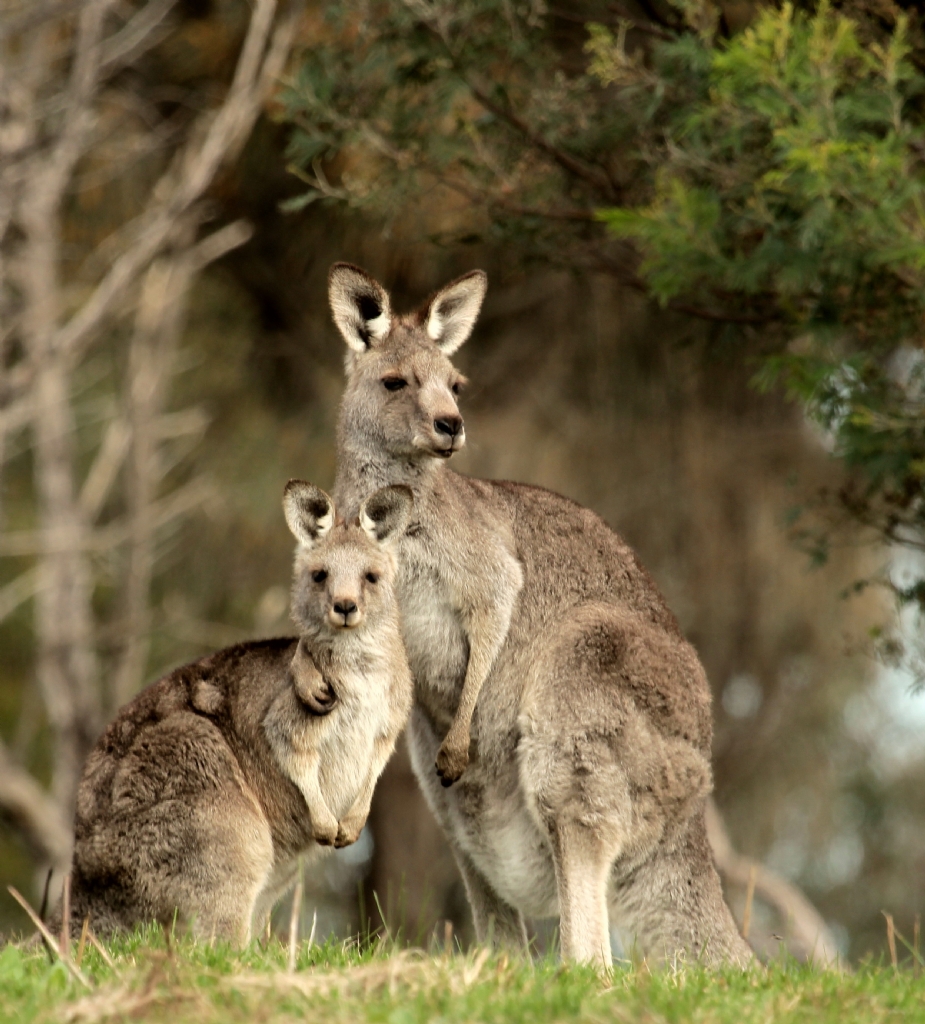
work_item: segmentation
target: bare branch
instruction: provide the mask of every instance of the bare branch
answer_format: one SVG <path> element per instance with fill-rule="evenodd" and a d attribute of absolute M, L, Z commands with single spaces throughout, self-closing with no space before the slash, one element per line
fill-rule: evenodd
<path fill-rule="evenodd" d="M 35 567 L 24 572 L 0 589 L 0 621 L 12 614 L 17 608 L 35 595 L 39 585 L 39 573 Z"/>
<path fill-rule="evenodd" d="M 121 30 L 105 41 L 99 72 L 101 77 L 107 77 L 115 71 L 137 59 L 145 52 L 164 38 L 165 31 L 157 31 L 163 24 L 167 16 L 176 5 L 177 0 L 148 0 Z"/>
<path fill-rule="evenodd" d="M 619 195 L 613 184 L 605 174 L 599 169 L 584 163 L 551 142 L 533 129 L 514 111 L 494 101 L 484 89 L 467 79 L 467 83 L 472 94 L 485 108 L 519 132 L 532 146 L 544 153 L 567 172 L 585 181 L 613 200 Z"/>
<path fill-rule="evenodd" d="M 735 851 L 715 803 L 711 799 L 708 804 L 706 819 L 708 835 L 718 870 L 728 885 L 745 889 L 752 885 L 756 896 L 772 906 L 789 926 L 791 932 L 792 952 L 797 952 L 823 966 L 835 966 L 838 962 L 840 955 L 832 933 L 819 913 L 799 889 L 763 865 Z"/>
<path fill-rule="evenodd" d="M 278 78 L 290 47 L 294 29 L 293 13 L 277 28 L 268 50 L 267 42 L 277 0 L 258 0 L 231 88 L 219 110 L 204 117 L 192 134 L 195 141 L 188 146 L 153 189 L 154 203 L 138 220 L 134 243 L 116 260 L 79 311 L 58 333 L 54 347 L 74 361 L 89 338 L 157 254 L 170 240 L 179 220 L 200 200 L 223 162 L 235 155 L 250 133 L 269 89 Z"/>
<path fill-rule="evenodd" d="M 8 36 L 26 32 L 62 15 L 68 14 L 80 9 L 88 0 L 51 0 L 44 3 L 31 3 L 26 11 L 16 16 L 5 18 L 0 24 L 0 40 Z"/>
<path fill-rule="evenodd" d="M 0 741 L 0 811 L 12 824 L 35 852 L 38 860 L 63 872 L 67 870 L 71 852 L 72 830 L 70 821 L 51 797 L 38 783 L 30 773 L 14 762 L 4 744 Z"/>
<path fill-rule="evenodd" d="M 74 531 L 45 532 L 37 530 L 11 532 L 0 536 L 0 556 L 20 557 L 42 553 L 61 555 L 74 551 Z M 203 478 L 196 478 L 175 492 L 159 501 L 155 507 L 155 525 L 159 529 L 191 511 L 212 497 L 212 486 Z M 106 551 L 125 542 L 129 536 L 129 528 L 124 520 L 118 520 L 96 530 L 86 532 L 77 550 L 88 552 Z"/>
<path fill-rule="evenodd" d="M 94 522 L 102 509 L 115 481 L 128 449 L 130 437 L 127 425 L 123 419 L 116 417 L 108 425 L 101 444 L 80 493 L 79 504 L 87 523 Z"/>

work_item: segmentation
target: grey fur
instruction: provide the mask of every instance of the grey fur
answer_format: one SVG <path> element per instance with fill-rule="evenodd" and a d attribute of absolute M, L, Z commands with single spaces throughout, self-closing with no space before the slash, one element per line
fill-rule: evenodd
<path fill-rule="evenodd" d="M 148 921 L 192 927 L 201 936 L 217 935 L 243 943 L 294 879 L 300 855 L 355 842 L 366 820 L 375 783 L 411 710 L 412 684 L 404 652 L 393 585 L 397 571 L 393 539 L 407 524 L 412 500 L 407 488 L 390 488 L 372 496 L 360 509 L 361 519 L 369 506 L 377 514 L 377 537 L 359 524 L 335 523 L 331 498 L 311 485 L 292 480 L 286 490 L 285 513 L 300 543 L 295 556 L 292 613 L 301 637 L 242 643 L 178 669 L 146 689 L 120 711 L 89 757 L 79 789 L 72 877 L 72 922 L 77 928 L 88 913 L 95 930 L 106 933 Z"/>
<path fill-rule="evenodd" d="M 702 667 L 654 584 L 629 547 L 594 513 L 547 490 L 514 483 L 479 480 L 452 473 L 442 464 L 466 440 L 455 396 L 461 379 L 431 328 L 437 318 L 457 348 L 469 333 L 485 292 L 486 275 L 476 271 L 444 288 L 414 315 L 389 315 L 389 331 L 348 352 L 346 389 L 339 419 L 337 502 L 349 511 L 384 484 L 406 484 L 414 493 L 414 514 L 400 544 L 398 589 L 406 648 L 416 688 L 409 736 L 413 765 L 426 797 L 449 839 L 465 881 L 478 935 L 521 946 L 525 939 L 523 916 L 559 916 L 562 953 L 567 958 L 610 964 L 609 920 L 632 933 L 648 956 L 746 964 L 753 959 L 725 904 L 705 833 L 703 808 L 712 786 L 710 693 Z M 338 263 L 330 273 L 332 305 L 343 334 L 345 282 L 358 272 L 386 308 L 388 295 L 365 273 Z"/>

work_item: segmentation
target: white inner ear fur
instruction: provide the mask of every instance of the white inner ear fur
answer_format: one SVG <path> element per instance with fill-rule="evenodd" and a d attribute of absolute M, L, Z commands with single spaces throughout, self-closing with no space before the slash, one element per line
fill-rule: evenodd
<path fill-rule="evenodd" d="M 477 319 L 487 288 L 487 276 L 481 271 L 475 271 L 442 289 L 431 302 L 427 313 L 426 330 L 428 335 L 446 355 L 451 355 L 464 343 L 471 333 Z"/>
<path fill-rule="evenodd" d="M 366 535 L 374 542 L 379 543 L 379 539 L 377 533 L 377 524 L 367 513 L 364 507 L 360 512 L 359 519 L 360 525 Z"/>
<path fill-rule="evenodd" d="M 332 273 L 329 290 L 329 299 L 335 323 L 348 346 L 355 351 L 362 352 L 368 349 L 372 340 L 380 341 L 387 335 L 391 327 L 391 317 L 389 297 L 383 288 L 371 278 L 347 267 L 340 267 Z M 362 312 L 362 301 L 365 297 L 380 309 L 376 317 L 368 318 Z"/>
<path fill-rule="evenodd" d="M 307 548 L 313 547 L 327 535 L 334 523 L 334 515 L 333 508 L 329 508 L 328 512 L 318 518 L 305 514 L 296 493 L 286 493 L 284 500 L 284 512 L 287 523 L 292 533 L 300 544 Z"/>

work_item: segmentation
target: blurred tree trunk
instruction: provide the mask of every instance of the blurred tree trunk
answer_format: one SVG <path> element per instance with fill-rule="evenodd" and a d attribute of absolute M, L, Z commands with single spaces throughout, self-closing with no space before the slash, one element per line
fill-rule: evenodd
<path fill-rule="evenodd" d="M 445 921 L 451 922 L 453 935 L 465 937 L 471 930 L 471 922 L 462 883 L 452 855 L 439 826 L 427 806 L 411 767 L 404 736 L 377 785 L 368 825 L 373 836 L 374 852 L 366 882 L 365 906 L 373 928 L 384 927 L 392 935 L 400 934 L 405 941 L 426 944 L 435 933 L 442 939 Z"/>
<path fill-rule="evenodd" d="M 239 152 L 283 68 L 301 5 L 295 1 L 280 15 L 277 0 L 255 0 L 230 85 L 218 104 L 191 120 L 169 154 L 158 140 L 175 136 L 152 116 L 136 125 L 117 121 L 137 104 L 118 76 L 164 38 L 176 0 L 153 0 L 146 4 L 116 4 L 114 0 L 89 0 L 77 7 L 18 8 L 0 26 L 0 100 L 0 309 L 3 313 L 0 454 L 14 435 L 31 429 L 34 530 L 0 533 L 0 555 L 36 560 L 0 590 L 0 619 L 34 595 L 35 676 L 52 738 L 50 792 L 0 743 L 0 811 L 26 839 L 40 864 L 66 869 L 70 848 L 70 824 L 80 772 L 107 711 L 133 697 L 145 677 L 151 628 L 150 591 L 156 568 L 158 531 L 201 504 L 209 489 L 203 478 L 171 483 L 169 442 L 201 434 L 205 420 L 197 410 L 168 413 L 173 353 L 182 330 L 187 296 L 198 272 L 251 235 L 248 225 L 237 221 L 197 239 L 206 216 L 203 200 L 218 171 Z M 86 184 L 90 163 L 101 180 L 116 181 L 133 160 L 105 150 L 115 119 L 142 152 L 152 152 L 166 166 L 126 221 L 117 224 L 92 252 L 84 249 L 78 278 L 73 250 L 64 253 L 69 204 Z M 123 374 L 114 377 L 116 392 L 99 442 L 82 435 L 76 403 L 88 358 L 106 337 L 117 345 L 131 319 Z M 94 604 L 101 577 L 97 561 L 107 555 L 108 583 L 121 597 L 108 619 Z M 103 692 L 99 653 L 101 632 L 117 653 L 111 664 L 109 694 Z M 102 268 L 88 284 L 88 268 Z M 88 442 L 93 456 L 85 472 Z"/>

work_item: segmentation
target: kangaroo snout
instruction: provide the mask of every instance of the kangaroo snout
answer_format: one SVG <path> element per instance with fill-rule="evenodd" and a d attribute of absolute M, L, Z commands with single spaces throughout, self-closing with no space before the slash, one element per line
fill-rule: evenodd
<path fill-rule="evenodd" d="M 436 415 L 433 421 L 433 428 L 437 442 L 441 447 L 435 447 L 435 454 L 447 459 L 465 444 L 464 423 L 462 417 L 457 414 Z"/>
<path fill-rule="evenodd" d="M 349 598 L 343 597 L 335 600 L 328 613 L 328 618 L 331 624 L 339 628 L 351 628 L 359 624 L 362 618 L 362 614 L 355 601 Z"/>
<path fill-rule="evenodd" d="M 462 417 L 458 416 L 445 416 L 434 420 L 434 427 L 437 433 L 445 435 L 451 438 L 455 438 L 461 431 L 463 427 L 463 422 Z"/>

